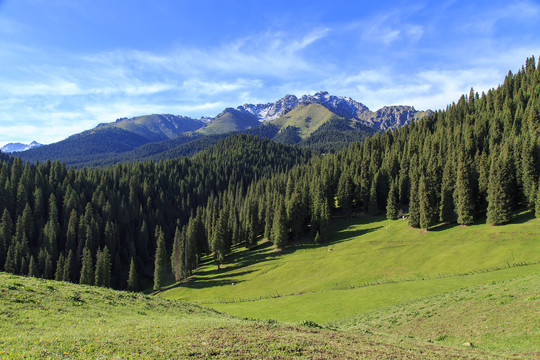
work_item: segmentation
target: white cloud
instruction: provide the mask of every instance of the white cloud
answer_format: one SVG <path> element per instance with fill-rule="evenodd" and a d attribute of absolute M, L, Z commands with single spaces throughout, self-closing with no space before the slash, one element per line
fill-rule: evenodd
<path fill-rule="evenodd" d="M 253 80 L 243 79 L 238 79 L 233 82 L 226 82 L 224 81 L 220 82 L 204 81 L 197 79 L 190 79 L 183 82 L 182 86 L 183 90 L 188 91 L 192 94 L 207 95 L 213 95 L 228 92 L 235 92 L 239 91 L 243 89 L 254 89 L 262 87 L 262 81 L 257 79 Z"/>

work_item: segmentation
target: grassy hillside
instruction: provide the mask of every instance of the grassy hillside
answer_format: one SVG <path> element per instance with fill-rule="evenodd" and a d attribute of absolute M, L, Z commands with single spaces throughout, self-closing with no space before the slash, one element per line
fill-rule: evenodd
<path fill-rule="evenodd" d="M 293 324 L 282 324 L 271 322 L 242 320 L 193 305 L 138 294 L 52 281 L 14 276 L 0 273 L 0 359 L 31 358 L 56 359 L 161 358 L 270 359 L 297 358 L 324 359 L 332 358 L 349 359 L 407 358 L 411 359 L 456 358 L 500 358 L 500 354 L 473 348 L 452 347 L 405 338 L 375 334 L 337 331 L 319 328 L 313 323 Z"/>
<path fill-rule="evenodd" d="M 409 338 L 421 339 L 426 341 L 458 346 L 467 341 L 472 341 L 473 345 L 487 349 L 526 353 L 540 348 L 540 315 L 537 311 L 540 305 L 540 297 L 538 293 L 538 287 L 540 283 L 540 274 L 538 273 L 501 281 L 494 281 L 480 285 L 465 288 L 443 294 L 403 303 L 332 323 L 337 328 L 364 332 L 392 334 Z"/>
<path fill-rule="evenodd" d="M 367 329 L 358 325 L 365 318 L 338 320 L 362 314 L 376 318 L 378 313 L 368 315 L 373 311 L 380 311 L 388 317 L 405 303 L 411 309 L 415 307 L 414 302 L 431 303 L 429 299 L 435 297 L 431 307 L 441 307 L 442 318 L 451 321 L 461 321 L 456 330 L 447 330 L 448 343 L 471 341 L 484 343 L 492 337 L 496 343 L 490 349 L 514 349 L 525 352 L 535 348 L 530 334 L 540 335 L 538 327 L 526 317 L 520 321 L 509 320 L 522 330 L 517 336 L 520 346 L 508 347 L 503 333 L 499 330 L 495 335 L 467 322 L 464 316 L 451 320 L 452 316 L 460 311 L 458 305 L 447 312 L 437 296 L 446 297 L 454 291 L 472 301 L 464 305 L 473 308 L 471 317 L 480 317 L 486 305 L 472 294 L 490 292 L 500 301 L 504 301 L 496 285 L 490 290 L 479 290 L 493 283 L 508 281 L 509 294 L 516 298 L 523 296 L 533 299 L 526 303 L 530 307 L 537 305 L 534 293 L 539 284 L 540 225 L 528 212 L 516 216 L 513 223 L 497 227 L 481 224 L 466 227 L 456 226 L 441 226 L 428 232 L 411 228 L 402 220 L 379 220 L 371 223 L 371 218 L 361 216 L 349 221 L 338 221 L 334 226 L 332 242 L 318 246 L 307 243 L 299 243 L 283 252 L 277 252 L 267 241 L 251 252 L 239 250 L 231 255 L 226 268 L 219 272 L 210 260 L 204 264 L 188 283 L 178 285 L 161 294 L 162 297 L 193 301 L 237 316 L 295 322 L 309 320 L 318 323 L 331 323 L 350 329 Z M 510 302 L 499 312 L 493 310 L 491 322 L 504 321 L 503 315 L 516 309 L 516 318 L 526 310 L 522 302 Z M 432 333 L 437 331 L 435 325 L 426 325 L 421 338 L 434 341 Z M 402 334 L 409 330 L 390 328 L 390 333 Z M 472 336 L 450 335 L 460 329 Z M 413 332 L 412 321 L 421 321 L 411 317 L 408 329 Z M 523 281 L 529 285 L 518 287 Z M 389 305 L 397 307 L 387 311 Z"/>
<path fill-rule="evenodd" d="M 298 129 L 298 134 L 302 139 L 308 137 L 320 127 L 327 122 L 334 120 L 343 120 L 343 119 L 321 105 L 315 104 L 311 104 L 307 105 L 299 105 L 284 116 L 280 118 L 271 121 L 272 124 L 279 126 L 283 130 L 289 127 Z"/>
<path fill-rule="evenodd" d="M 197 132 L 205 135 L 213 135 L 222 134 L 254 127 L 260 125 L 260 123 L 255 116 L 230 108 L 228 108 L 220 114 L 206 126 L 198 130 Z"/>

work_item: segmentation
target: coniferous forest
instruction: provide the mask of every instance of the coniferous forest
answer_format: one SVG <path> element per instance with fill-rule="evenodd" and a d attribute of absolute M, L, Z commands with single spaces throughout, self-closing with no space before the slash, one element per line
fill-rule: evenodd
<path fill-rule="evenodd" d="M 540 66 L 530 57 L 516 74 L 509 73 L 500 87 L 481 94 L 471 91 L 446 108 L 409 125 L 374 136 L 331 154 L 313 156 L 305 150 L 244 134 L 231 136 L 191 158 L 117 165 L 107 168 L 72 169 L 59 162 L 29 163 L 0 154 L 0 271 L 101 286 L 135 290 L 145 288 L 153 281 L 154 290 L 161 289 L 171 274 L 177 281 L 189 276 L 203 254 L 211 254 L 218 266 L 224 262 L 232 246 L 240 244 L 250 250 L 263 238 L 268 238 L 280 249 L 304 234 L 318 242 L 328 241 L 331 216 L 351 216 L 352 212 L 364 212 L 372 216 L 384 215 L 393 219 L 406 214 L 410 226 L 427 230 L 441 223 L 471 224 L 481 222 L 497 225 L 509 222 L 517 209 L 527 208 L 540 216 Z"/>

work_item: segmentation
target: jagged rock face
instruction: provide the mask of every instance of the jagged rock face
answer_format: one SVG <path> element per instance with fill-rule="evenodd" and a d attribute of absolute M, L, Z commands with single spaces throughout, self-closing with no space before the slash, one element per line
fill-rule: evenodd
<path fill-rule="evenodd" d="M 250 113 L 254 115 L 261 121 L 267 121 L 275 119 L 280 117 L 284 115 L 296 107 L 300 103 L 297 97 L 293 95 L 286 95 L 286 96 L 273 103 L 263 104 L 245 104 L 236 108 L 239 111 L 246 112 Z"/>
<path fill-rule="evenodd" d="M 416 119 L 425 114 L 416 110 L 411 106 L 386 106 L 374 112 L 364 105 L 348 97 L 344 97 L 331 95 L 327 92 L 323 91 L 312 95 L 304 95 L 299 99 L 293 95 L 287 95 L 274 103 L 262 104 L 245 104 L 236 108 L 236 110 L 254 115 L 262 122 L 270 121 L 285 115 L 297 106 L 301 104 L 305 105 L 318 104 L 323 106 L 339 116 L 349 119 L 357 120 L 366 125 L 377 129 L 383 131 L 390 128 L 396 128 L 408 124 L 411 120 Z"/>

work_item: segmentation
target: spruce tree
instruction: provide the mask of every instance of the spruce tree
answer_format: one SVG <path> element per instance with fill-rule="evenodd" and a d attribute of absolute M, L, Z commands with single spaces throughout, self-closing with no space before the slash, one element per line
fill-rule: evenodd
<path fill-rule="evenodd" d="M 286 246 L 288 238 L 288 230 L 286 226 L 285 215 L 286 217 L 285 209 L 282 201 L 279 201 L 279 204 L 277 205 L 273 220 L 271 235 L 271 240 L 278 249 L 282 249 Z"/>
<path fill-rule="evenodd" d="M 394 183 L 392 183 L 388 195 L 386 210 L 386 217 L 391 220 L 396 219 L 398 215 L 398 211 L 397 192 Z"/>
<path fill-rule="evenodd" d="M 31 255 L 29 263 L 28 276 L 33 277 L 39 277 L 39 273 L 38 272 L 36 263 L 33 255 Z"/>
<path fill-rule="evenodd" d="M 77 236 L 77 232 L 78 218 L 77 213 L 75 209 L 74 209 L 70 211 L 68 223 L 66 234 L 65 247 L 66 251 L 70 250 L 74 251 L 76 250 Z"/>
<path fill-rule="evenodd" d="M 74 278 L 73 272 L 74 264 L 74 260 L 73 251 L 70 249 L 66 258 L 65 261 L 62 280 L 68 282 L 72 282 Z"/>
<path fill-rule="evenodd" d="M 102 251 L 98 249 L 96 257 L 95 279 L 94 283 L 96 286 L 105 287 L 110 287 L 111 273 L 111 256 L 106 245 Z"/>
<path fill-rule="evenodd" d="M 184 237 L 177 224 L 174 237 L 173 248 L 171 258 L 171 266 L 173 274 L 175 281 L 179 281 L 183 278 L 185 278 L 184 269 L 184 258 L 185 260 L 184 251 L 185 253 L 184 244 Z"/>
<path fill-rule="evenodd" d="M 474 199 L 471 181 L 472 173 L 471 175 L 470 162 L 465 154 L 461 153 L 458 159 L 456 185 L 455 183 L 454 196 L 455 210 L 457 214 L 457 222 L 461 225 L 471 225 L 474 221 Z"/>
<path fill-rule="evenodd" d="M 15 244 L 11 244 L 13 245 L 10 245 L 7 252 L 6 259 L 3 270 L 6 272 L 14 274 L 16 273 L 16 269 L 15 250 Z"/>
<path fill-rule="evenodd" d="M 127 289 L 129 291 L 137 291 L 138 289 L 138 282 L 136 268 L 135 264 L 134 259 L 135 258 L 131 257 L 130 263 L 129 276 L 128 274 Z"/>
<path fill-rule="evenodd" d="M 436 210 L 435 203 L 433 187 L 430 176 L 423 174 L 420 178 L 418 189 L 419 209 L 420 219 L 420 228 L 427 230 L 436 223 L 436 219 L 438 218 L 438 214 Z"/>
<path fill-rule="evenodd" d="M 371 216 L 376 216 L 378 213 L 377 189 L 377 183 L 378 175 L 376 175 L 373 180 L 370 189 L 369 195 L 368 210 L 368 214 Z"/>
<path fill-rule="evenodd" d="M 198 232 L 198 226 L 196 218 L 191 217 L 189 220 L 186 229 L 184 239 L 184 257 L 185 269 L 184 273 L 186 278 L 191 275 L 193 269 L 197 268 L 197 244 L 199 235 Z"/>
<path fill-rule="evenodd" d="M 348 171 L 344 171 L 341 175 L 338 183 L 337 194 L 337 199 L 338 203 L 342 210 L 344 215 L 349 219 L 351 215 L 352 206 L 353 202 L 353 195 L 354 193 L 353 186 L 350 174 Z"/>
<path fill-rule="evenodd" d="M 61 253 L 59 257 L 57 262 L 55 274 L 54 279 L 57 281 L 62 281 L 63 279 L 63 272 L 65 264 L 65 259 L 63 254 Z"/>
<path fill-rule="evenodd" d="M 505 158 L 507 154 L 494 154 L 490 170 L 490 176 L 487 199 L 488 203 L 487 214 L 487 223 L 494 225 L 498 225 L 503 224 L 509 221 L 511 217 L 511 211 L 509 195 L 509 168 Z"/>
<path fill-rule="evenodd" d="M 454 181 L 452 167 L 452 165 L 449 161 L 446 165 L 443 171 L 443 175 L 442 179 L 441 190 L 439 217 L 441 222 L 446 223 L 451 223 L 456 220 L 456 216 L 454 206 L 454 199 L 453 195 L 454 191 Z"/>
<path fill-rule="evenodd" d="M 156 249 L 154 263 L 154 284 L 153 289 L 156 291 L 160 290 L 165 284 L 166 276 L 167 254 L 165 246 L 165 236 L 163 231 L 159 226 L 156 230 Z"/>
<path fill-rule="evenodd" d="M 221 212 L 212 233 L 212 250 L 214 254 L 214 259 L 218 267 L 218 271 L 220 269 L 220 265 L 224 263 L 225 259 L 226 251 L 226 238 L 227 234 L 226 221 L 226 217 L 223 212 Z"/>
<path fill-rule="evenodd" d="M 93 285 L 94 281 L 94 267 L 93 262 L 92 255 L 89 249 L 85 247 L 83 250 L 82 261 L 81 260 L 82 265 L 81 270 L 79 282 L 81 284 Z"/>
<path fill-rule="evenodd" d="M 53 261 L 50 253 L 46 252 L 45 264 L 45 268 L 43 273 L 43 277 L 46 279 L 53 279 L 54 274 Z"/>
<path fill-rule="evenodd" d="M 2 217 L 0 224 L 0 271 L 6 260 L 7 252 L 11 242 L 13 230 L 13 225 L 11 217 L 7 209 L 4 209 Z"/>
<path fill-rule="evenodd" d="M 408 222 L 409 226 L 416 228 L 420 227 L 420 205 L 418 193 L 418 184 L 416 176 L 411 177 L 410 187 L 409 204 L 409 215 Z"/>
<path fill-rule="evenodd" d="M 536 192 L 536 198 L 535 213 L 536 217 L 540 219 L 540 181 L 539 181 L 537 186 L 538 190 Z"/>

